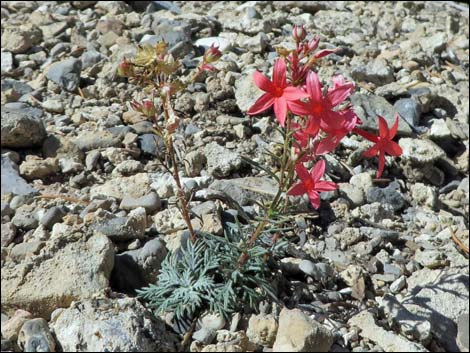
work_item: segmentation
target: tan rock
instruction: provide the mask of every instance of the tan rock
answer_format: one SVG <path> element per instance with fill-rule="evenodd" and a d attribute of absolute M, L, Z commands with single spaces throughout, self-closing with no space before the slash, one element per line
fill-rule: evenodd
<path fill-rule="evenodd" d="M 273 348 L 273 352 L 326 352 L 330 349 L 333 342 L 333 337 L 330 331 L 322 326 L 320 323 L 310 318 L 298 309 L 289 310 L 284 308 L 280 313 L 278 333 Z"/>
<path fill-rule="evenodd" d="M 278 324 L 276 319 L 271 315 L 265 315 L 262 314 L 258 315 L 252 315 L 249 320 L 247 332 L 247 335 L 251 342 L 255 344 L 264 346 L 268 347 L 272 347 L 274 343 L 278 329 Z"/>

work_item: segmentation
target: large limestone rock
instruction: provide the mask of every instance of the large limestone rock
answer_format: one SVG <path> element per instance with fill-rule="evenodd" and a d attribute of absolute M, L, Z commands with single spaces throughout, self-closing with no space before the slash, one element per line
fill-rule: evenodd
<path fill-rule="evenodd" d="M 1 294 L 2 310 L 10 311 L 15 308 L 22 308 L 31 312 L 34 316 L 48 319 L 52 311 L 60 307 L 68 307 L 72 301 L 89 298 L 109 286 L 109 279 L 114 263 L 114 247 L 108 238 L 101 234 L 94 234 L 88 240 L 82 232 L 71 232 L 61 237 L 50 240 L 38 255 L 29 256 L 19 262 L 7 261 L 1 272 Z"/>
<path fill-rule="evenodd" d="M 57 310 L 53 312 L 50 324 L 64 352 L 70 352 L 74 351 L 81 352 L 131 352 L 174 351 L 175 338 L 170 333 L 166 332 L 164 323 L 157 320 L 154 315 L 143 306 L 137 299 L 131 298 L 112 299 L 104 298 L 76 302 L 70 308 Z"/>

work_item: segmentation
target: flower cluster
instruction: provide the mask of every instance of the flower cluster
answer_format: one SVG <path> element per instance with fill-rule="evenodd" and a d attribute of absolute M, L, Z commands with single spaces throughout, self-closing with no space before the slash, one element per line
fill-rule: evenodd
<path fill-rule="evenodd" d="M 328 49 L 315 52 L 319 44 L 318 36 L 306 41 L 305 27 L 295 25 L 292 35 L 296 43 L 296 49 L 290 51 L 283 48 L 277 49 L 280 57 L 275 61 L 271 80 L 256 70 L 253 75 L 254 83 L 264 92 L 248 110 L 247 114 L 256 115 L 273 107 L 275 116 L 280 125 L 285 131 L 285 138 L 289 139 L 288 144 L 294 152 L 290 165 L 301 181 L 294 185 L 283 185 L 290 195 L 308 194 L 313 208 L 319 208 L 319 192 L 335 190 L 336 183 L 321 180 L 325 171 L 325 162 L 320 160 L 308 171 L 304 164 L 317 160 L 320 156 L 333 151 L 344 137 L 353 131 L 376 144 L 363 155 L 366 157 L 379 156 L 379 165 L 377 177 L 381 177 L 385 163 L 385 153 L 398 157 L 402 152 L 398 144 L 392 141 L 398 128 L 398 116 L 390 131 L 384 118 L 379 116 L 379 135 L 375 136 L 358 128 L 361 122 L 347 100 L 354 90 L 354 84 L 340 75 L 332 77 L 332 84 L 328 87 L 323 86 L 318 75 L 312 68 L 319 59 L 336 51 Z M 283 172 L 290 172 L 284 168 Z"/>

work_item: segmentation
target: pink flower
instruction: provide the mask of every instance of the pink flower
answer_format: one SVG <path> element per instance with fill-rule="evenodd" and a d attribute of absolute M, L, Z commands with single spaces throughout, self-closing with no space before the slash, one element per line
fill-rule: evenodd
<path fill-rule="evenodd" d="M 398 127 L 398 115 L 396 115 L 394 124 L 391 129 L 389 129 L 386 120 L 382 116 L 378 116 L 379 122 L 379 135 L 377 136 L 368 133 L 362 130 L 358 129 L 354 129 L 355 132 L 376 144 L 363 153 L 364 157 L 372 157 L 378 154 L 379 161 L 377 174 L 377 178 L 380 178 L 384 169 L 385 163 L 385 153 L 386 153 L 392 156 L 400 156 L 402 153 L 402 149 L 396 142 L 392 141 L 396 134 Z"/>
<path fill-rule="evenodd" d="M 291 103 L 289 107 L 294 114 L 299 115 L 307 115 L 313 120 L 311 124 L 319 127 L 326 132 L 330 132 L 343 129 L 345 121 L 343 115 L 333 110 L 337 106 L 343 102 L 354 91 L 354 85 L 352 82 L 346 83 L 342 77 L 338 77 L 334 79 L 334 87 L 329 90 L 325 96 L 323 93 L 323 88 L 318 76 L 315 72 L 311 71 L 307 74 L 306 83 L 306 90 L 309 95 L 309 102 L 303 102 L 299 101 Z"/>
<path fill-rule="evenodd" d="M 302 98 L 308 98 L 307 94 L 298 88 L 288 85 L 286 77 L 286 64 L 284 59 L 280 58 L 275 61 L 273 72 L 273 80 L 271 81 L 259 72 L 255 71 L 253 76 L 255 84 L 262 90 L 266 92 L 250 107 L 247 113 L 251 115 L 259 114 L 274 105 L 274 109 L 275 115 L 281 126 L 284 127 L 287 113 L 291 103 Z"/>
<path fill-rule="evenodd" d="M 313 208 L 318 209 L 320 204 L 320 199 L 319 192 L 325 192 L 334 190 L 338 187 L 334 182 L 319 180 L 323 177 L 325 170 L 325 162 L 321 160 L 315 164 L 310 173 L 308 171 L 303 165 L 302 163 L 297 164 L 295 169 L 297 174 L 301 181 L 293 186 L 287 194 L 297 196 L 307 193 Z"/>

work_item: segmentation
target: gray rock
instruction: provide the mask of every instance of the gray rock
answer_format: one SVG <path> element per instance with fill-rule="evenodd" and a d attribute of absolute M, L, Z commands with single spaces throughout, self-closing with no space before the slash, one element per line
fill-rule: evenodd
<path fill-rule="evenodd" d="M 406 285 L 406 278 L 405 276 L 401 276 L 393 282 L 392 283 L 390 286 L 390 291 L 393 293 L 399 293 Z"/>
<path fill-rule="evenodd" d="M 263 93 L 254 83 L 253 78 L 253 71 L 249 71 L 251 72 L 246 72 L 235 81 L 235 95 L 236 103 L 239 108 L 241 112 L 245 113 L 255 102 Z"/>
<path fill-rule="evenodd" d="M 310 318 L 298 309 L 289 310 L 285 308 L 281 311 L 279 318 L 279 326 L 277 335 L 273 347 L 273 352 L 328 352 L 333 342 L 333 337 L 332 333 L 318 322 Z"/>
<path fill-rule="evenodd" d="M 22 81 L 13 79 L 5 79 L 1 81 L 1 91 L 4 92 L 10 90 L 14 91 L 15 92 L 21 97 L 20 100 L 22 100 L 22 96 L 24 96 L 33 91 L 32 87 L 26 83 Z M 22 104 L 18 103 L 12 104 L 14 103 L 9 103 L 11 104 L 7 104 L 7 106 L 22 106 Z"/>
<path fill-rule="evenodd" d="M 194 332 L 192 336 L 193 340 L 200 342 L 205 345 L 207 345 L 211 343 L 217 335 L 217 332 L 213 330 L 203 327 L 198 330 Z"/>
<path fill-rule="evenodd" d="M 175 14 L 181 14 L 182 12 L 181 8 L 173 1 L 162 1 L 158 0 L 160 1 L 150 1 L 150 3 L 148 7 L 147 8 L 147 12 L 152 12 L 162 10 L 167 10 L 172 12 Z"/>
<path fill-rule="evenodd" d="M 435 249 L 429 249 L 421 250 L 419 249 L 415 254 L 415 260 L 420 264 L 425 267 L 433 269 L 433 268 L 437 268 L 446 266 L 448 262 L 444 254 Z"/>
<path fill-rule="evenodd" d="M 21 207 L 17 209 L 15 215 L 12 219 L 11 222 L 18 228 L 26 230 L 30 230 L 36 228 L 39 223 L 33 208 L 27 205 Z"/>
<path fill-rule="evenodd" d="M 150 194 L 143 196 L 139 198 L 125 197 L 122 200 L 120 204 L 120 208 L 126 210 L 131 210 L 136 208 L 141 207 L 145 208 L 147 214 L 152 214 L 161 209 L 162 205 L 159 196 L 155 192 L 151 192 Z"/>
<path fill-rule="evenodd" d="M 462 315 L 461 315 L 458 320 L 458 330 L 457 343 L 459 347 L 462 352 L 470 350 L 469 349 L 469 314 L 467 313 Z"/>
<path fill-rule="evenodd" d="M 32 194 L 38 191 L 30 185 L 20 176 L 18 172 L 17 167 L 10 159 L 2 155 L 1 160 L 1 195 L 5 194 L 10 193 L 18 195 L 25 195 Z"/>
<path fill-rule="evenodd" d="M 64 106 L 62 101 L 61 100 L 53 99 L 46 99 L 42 104 L 42 108 L 49 112 L 54 113 L 59 113 L 59 114 L 64 112 Z"/>
<path fill-rule="evenodd" d="M 26 352 L 55 352 L 55 341 L 53 336 L 49 328 L 48 324 L 46 320 L 42 318 L 30 320 L 24 323 L 19 333 L 18 338 L 18 346 Z"/>
<path fill-rule="evenodd" d="M 40 223 L 47 229 L 52 229 L 53 225 L 57 223 L 61 222 L 66 213 L 64 211 L 61 207 L 55 206 L 47 210 L 47 211 L 44 215 L 40 220 Z"/>
<path fill-rule="evenodd" d="M 402 159 L 411 161 L 412 163 L 420 165 L 421 164 L 431 163 L 438 160 L 446 155 L 445 151 L 441 149 L 438 145 L 431 141 L 426 139 L 404 138 L 399 140 L 399 144 L 403 150 Z"/>
<path fill-rule="evenodd" d="M 221 178 L 229 176 L 233 172 L 238 170 L 242 165 L 242 161 L 241 157 L 238 153 L 230 151 L 230 150 L 214 142 L 211 143 L 206 145 L 204 149 L 207 161 L 207 168 L 209 174 L 215 177 Z"/>
<path fill-rule="evenodd" d="M 79 59 L 71 58 L 60 62 L 52 64 L 49 68 L 46 74 L 46 77 L 60 86 L 68 91 L 73 92 L 79 87 L 80 79 L 80 75 L 82 67 L 82 63 Z"/>
<path fill-rule="evenodd" d="M 7 247 L 12 242 L 16 235 L 17 230 L 15 225 L 9 222 L 10 223 L 2 223 L 1 226 L 1 247 Z"/>
<path fill-rule="evenodd" d="M 18 333 L 19 333 L 24 323 L 33 318 L 32 314 L 29 312 L 21 309 L 17 309 L 14 313 L 8 320 L 7 316 L 6 320 L 2 320 L 1 328 L 1 332 L 2 338 L 6 338 L 7 340 L 16 341 L 18 337 Z"/>
<path fill-rule="evenodd" d="M 204 167 L 206 163 L 206 156 L 199 150 L 195 150 L 197 151 L 192 151 L 186 154 L 185 157 L 185 165 L 187 173 L 188 176 L 192 177 L 199 176 Z"/>
<path fill-rule="evenodd" d="M 144 134 L 139 136 L 138 140 L 139 146 L 141 150 L 144 154 L 156 157 L 156 156 L 160 156 L 164 153 L 165 149 L 165 144 L 162 138 L 157 135 L 153 134 Z"/>
<path fill-rule="evenodd" d="M 387 64 L 386 60 L 378 58 L 368 62 L 366 65 L 362 65 L 353 69 L 351 73 L 352 78 L 356 80 L 361 81 L 371 82 L 379 86 L 390 83 L 394 81 L 393 68 Z"/>
<path fill-rule="evenodd" d="M 23 103 L 9 103 L 2 107 L 1 116 L 1 147 L 19 148 L 30 147 L 41 144 L 46 137 L 46 131 L 42 121 L 43 110 L 35 108 Z"/>
<path fill-rule="evenodd" d="M 104 148 L 111 147 L 117 147 L 121 145 L 121 139 L 117 136 L 115 136 L 111 133 L 107 131 L 101 131 L 83 131 L 79 132 L 77 136 L 73 141 L 82 151 L 87 151 Z"/>
<path fill-rule="evenodd" d="M 308 260 L 302 260 L 299 264 L 299 269 L 307 275 L 313 277 L 317 281 L 321 281 L 323 284 L 333 277 L 334 273 L 334 269 L 327 264 L 323 263 L 314 263 Z"/>
<path fill-rule="evenodd" d="M 149 241 L 140 249 L 126 251 L 115 256 L 115 266 L 112 275 L 112 279 L 113 285 L 120 290 L 127 292 L 131 292 L 146 286 L 150 283 L 155 283 L 161 267 L 161 264 L 167 255 L 167 251 L 163 242 L 160 239 L 156 238 Z"/>
<path fill-rule="evenodd" d="M 164 323 L 160 321 L 136 299 L 132 298 L 113 299 L 103 298 L 80 301 L 68 309 L 58 309 L 53 314 L 50 324 L 63 351 L 76 351 L 78 346 L 82 350 L 99 352 L 108 351 L 174 351 L 176 338 L 166 331 Z"/>
<path fill-rule="evenodd" d="M 236 201 L 242 206 L 253 204 L 255 200 L 259 201 L 261 199 L 268 200 L 272 199 L 277 192 L 277 183 L 270 178 L 262 177 L 248 177 L 244 178 L 240 178 L 220 180 L 216 180 L 208 187 L 211 189 L 224 192 L 225 193 Z"/>
<path fill-rule="evenodd" d="M 12 53 L 7 51 L 2 51 L 1 54 L 1 72 L 2 74 L 11 72 L 13 70 L 14 66 L 14 62 Z"/>
<path fill-rule="evenodd" d="M 430 342 L 432 330 L 431 323 L 425 319 L 415 315 L 407 310 L 395 297 L 389 294 L 385 294 L 380 302 L 380 306 L 384 311 L 385 314 L 388 318 L 391 327 L 396 328 L 409 339 L 419 341 L 421 344 L 426 345 Z"/>
<path fill-rule="evenodd" d="M 410 341 L 407 339 L 390 331 L 387 331 L 375 323 L 373 314 L 367 311 L 363 311 L 354 316 L 348 321 L 349 325 L 357 327 L 361 329 L 360 336 L 374 342 L 387 352 L 429 352 L 426 348 L 420 344 Z"/>
<path fill-rule="evenodd" d="M 139 217 L 116 217 L 109 219 L 101 220 L 93 225 L 93 229 L 107 236 L 111 239 L 115 241 L 119 241 L 132 240 L 136 238 L 140 239 L 145 237 L 145 229 L 146 225 L 145 220 L 143 220 Z M 144 210 L 141 208 L 136 210 Z"/>
<path fill-rule="evenodd" d="M 92 50 L 93 51 L 87 51 L 83 53 L 80 59 L 81 59 L 82 65 L 82 69 L 84 70 L 87 68 L 92 66 L 105 59 L 106 57 L 102 54 L 96 51 Z"/>
<path fill-rule="evenodd" d="M 412 126 L 414 127 L 419 125 L 420 118 L 421 114 L 421 106 L 417 103 L 415 99 L 409 98 L 405 98 L 395 101 L 394 108 L 399 115 L 404 119 Z"/>
<path fill-rule="evenodd" d="M 415 272 L 408 279 L 408 295 L 401 300 L 403 306 L 418 317 L 428 320 L 431 324 L 433 334 L 440 342 L 447 351 L 459 351 L 456 340 L 457 336 L 457 323 L 461 315 L 469 312 L 469 276 L 454 270 L 431 270 L 426 268 Z"/>
<path fill-rule="evenodd" d="M 374 187 L 370 188 L 367 193 L 367 199 L 369 203 L 376 202 L 383 204 L 388 203 L 393 207 L 394 211 L 398 211 L 402 209 L 406 206 L 406 201 L 400 191 L 400 186 L 398 182 L 394 181 L 384 188 Z"/>
<path fill-rule="evenodd" d="M 113 197 L 121 200 L 126 197 L 138 198 L 146 195 L 150 193 L 150 179 L 148 173 L 140 173 L 135 175 L 126 177 L 116 177 L 107 181 L 101 185 L 95 185 L 90 188 L 90 197 L 95 198 L 103 196 L 106 197 Z"/>
<path fill-rule="evenodd" d="M 367 129 L 374 131 L 378 131 L 378 120 L 377 116 L 380 115 L 384 117 L 390 128 L 395 121 L 395 109 L 385 98 L 374 95 L 368 95 L 360 93 L 356 93 L 351 95 L 350 99 L 354 107 L 354 110 L 363 123 L 361 127 Z M 410 127 L 403 119 L 399 119 L 399 122 L 397 134 L 400 136 L 410 136 L 412 132 Z"/>

